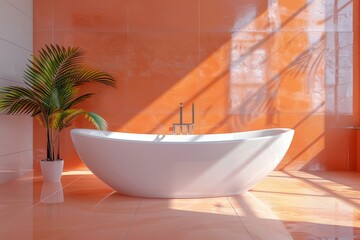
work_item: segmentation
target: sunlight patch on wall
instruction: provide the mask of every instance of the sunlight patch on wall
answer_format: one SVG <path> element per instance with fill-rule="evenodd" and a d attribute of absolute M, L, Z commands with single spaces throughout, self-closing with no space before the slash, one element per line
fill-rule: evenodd
<path fill-rule="evenodd" d="M 326 15 L 326 51 L 325 55 L 326 67 L 325 71 L 326 81 L 326 112 L 337 114 L 353 114 L 353 31 L 352 27 L 353 13 L 353 5 L 352 1 L 346 0 L 340 0 L 338 1 L 326 1 L 325 5 Z"/>

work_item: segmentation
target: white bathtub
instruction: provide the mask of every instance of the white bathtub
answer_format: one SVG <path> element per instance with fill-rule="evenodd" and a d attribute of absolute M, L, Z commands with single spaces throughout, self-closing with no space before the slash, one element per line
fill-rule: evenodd
<path fill-rule="evenodd" d="M 136 196 L 166 198 L 188 198 L 225 196 L 241 194 L 247 191 L 268 175 L 280 162 L 290 146 L 295 130 L 280 128 L 255 131 L 220 134 L 190 135 L 168 135 L 140 134 L 113 132 L 84 129 L 72 129 L 71 136 L 77 152 L 88 168 L 99 178 L 118 192 Z"/>

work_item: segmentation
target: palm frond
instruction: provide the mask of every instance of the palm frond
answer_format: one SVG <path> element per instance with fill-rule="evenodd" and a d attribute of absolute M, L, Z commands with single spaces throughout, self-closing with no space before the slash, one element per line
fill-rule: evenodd
<path fill-rule="evenodd" d="M 83 67 L 85 68 L 79 69 L 78 75 L 75 81 L 76 86 L 78 86 L 86 83 L 95 82 L 109 86 L 115 87 L 116 86 L 116 82 L 113 76 L 109 74 L 102 71 L 100 71 Z"/>
<path fill-rule="evenodd" d="M 101 116 L 97 114 L 92 112 L 88 112 L 81 109 L 67 109 L 69 110 L 62 111 L 54 114 L 52 122 L 52 128 L 57 129 L 61 132 L 64 128 L 69 127 L 75 118 L 82 115 L 91 123 L 95 126 L 95 128 L 102 130 L 106 130 L 107 128 L 107 123 Z"/>
<path fill-rule="evenodd" d="M 57 129 L 61 132 L 64 128 L 69 127 L 74 119 L 85 112 L 84 110 L 80 109 L 69 109 L 67 110 L 58 112 L 53 114 L 52 123 L 52 128 Z"/>
<path fill-rule="evenodd" d="M 72 99 L 69 103 L 68 101 L 68 105 L 64 106 L 66 110 L 67 109 L 68 109 L 80 103 L 94 95 L 93 93 L 87 93 L 75 98 L 76 99 Z"/>
<path fill-rule="evenodd" d="M 77 75 L 77 69 L 82 67 L 80 65 L 83 53 L 79 48 L 67 48 L 51 45 L 47 45 L 39 51 L 39 57 L 34 56 L 25 72 L 25 84 L 34 91 L 36 96 L 48 105 L 51 106 L 50 102 L 54 99 L 52 95 L 54 89 L 64 89 L 69 84 L 73 85 L 71 79 L 74 79 Z"/>
<path fill-rule="evenodd" d="M 56 105 L 58 109 L 64 110 L 68 109 L 70 104 L 76 96 L 78 91 L 72 84 L 66 84 L 62 87 L 58 88 L 54 88 L 53 93 L 54 91 L 54 96 L 53 94 L 54 99 L 53 100 Z"/>
<path fill-rule="evenodd" d="M 99 115 L 93 112 L 86 112 L 85 114 L 85 118 L 94 125 L 97 129 L 102 130 L 107 130 L 108 126 L 106 120 L 104 119 Z"/>
<path fill-rule="evenodd" d="M 33 117 L 39 113 L 40 109 L 30 90 L 24 87 L 18 86 L 7 86 L 0 89 L 0 110 L 4 111 L 7 114 L 31 114 Z"/>

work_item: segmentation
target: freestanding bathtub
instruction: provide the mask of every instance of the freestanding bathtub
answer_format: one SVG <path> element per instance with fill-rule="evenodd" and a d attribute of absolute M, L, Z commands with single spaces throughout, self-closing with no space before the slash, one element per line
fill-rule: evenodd
<path fill-rule="evenodd" d="M 225 196 L 241 194 L 247 191 L 267 176 L 280 162 L 290 146 L 294 133 L 292 129 L 280 128 L 254 131 L 220 134 L 188 135 L 170 135 L 140 134 L 113 132 L 85 129 L 73 129 L 71 133 L 72 139 L 78 154 L 89 169 L 99 178 L 117 191 L 125 194 L 146 197 L 171 198 L 188 198 Z"/>

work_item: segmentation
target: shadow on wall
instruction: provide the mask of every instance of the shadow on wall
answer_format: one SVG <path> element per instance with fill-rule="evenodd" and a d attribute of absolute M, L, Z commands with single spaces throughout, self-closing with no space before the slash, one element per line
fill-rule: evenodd
<path fill-rule="evenodd" d="M 230 60 L 227 67 L 194 95 L 190 97 L 186 105 L 206 94 L 214 86 L 225 78 L 229 79 L 229 89 L 230 103 L 228 107 L 229 111 L 222 118 L 211 126 L 197 131 L 211 133 L 224 131 L 224 126 L 229 131 L 238 131 L 261 126 L 270 127 L 290 127 L 300 133 L 293 143 L 297 146 L 285 159 L 278 169 L 309 170 L 355 170 L 355 136 L 353 131 L 342 127 L 353 125 L 352 104 L 353 97 L 351 80 L 341 82 L 341 79 L 351 78 L 352 64 L 347 66 L 349 73 L 340 72 L 337 66 L 342 65 L 339 61 L 349 61 L 345 58 L 351 57 L 352 40 L 344 45 L 348 40 L 346 34 L 339 36 L 339 16 L 344 15 L 341 11 L 352 5 L 352 1 L 348 1 L 340 6 L 340 2 L 334 1 L 333 15 L 328 15 L 324 21 L 324 30 L 317 32 L 297 32 L 283 44 L 279 45 L 279 31 L 309 7 L 310 3 L 306 4 L 286 20 L 255 44 L 246 49 L 243 54 L 239 54 L 234 58 L 234 50 L 238 51 L 236 43 L 236 32 L 231 40 Z M 272 62 L 281 63 L 280 57 L 290 46 L 305 42 L 306 49 L 296 49 L 299 53 L 291 56 L 293 59 L 266 76 L 261 76 L 263 80 L 253 87 L 257 83 L 256 74 L 260 71 L 248 72 L 239 77 L 239 72 L 244 73 L 243 69 L 260 60 L 251 58 L 265 52 L 270 54 L 264 56 L 261 62 L 256 67 L 272 66 Z M 165 124 L 171 118 L 178 114 L 176 109 L 149 132 L 153 132 Z M 211 114 L 211 105 L 201 113 L 203 118 Z M 335 153 L 331 150 L 339 147 L 338 138 L 343 139 L 343 144 L 340 144 L 341 151 Z M 241 88 L 232 95 L 232 91 L 237 85 Z M 240 79 L 244 76 L 250 80 L 245 79 L 243 85 Z M 249 57 L 252 62 L 247 63 Z M 248 90 L 248 94 L 241 95 Z M 332 20 L 330 24 L 325 23 Z M 250 41 L 252 45 L 254 41 Z"/>
<path fill-rule="evenodd" d="M 289 153 L 277 169 L 282 170 L 356 170 L 355 155 L 355 135 L 354 130 L 345 127 L 354 125 L 353 107 L 352 56 L 352 49 L 353 43 L 352 34 L 341 33 L 339 16 L 347 15 L 341 11 L 352 5 L 352 1 L 348 1 L 340 6 L 339 2 L 335 1 L 333 15 L 327 16 L 326 21 L 332 20 L 332 24 L 325 24 L 325 30 L 317 32 L 307 32 L 304 40 L 304 32 L 299 32 L 284 45 L 279 46 L 278 31 L 272 32 L 254 48 L 250 48 L 254 53 L 247 53 L 247 56 L 254 54 L 262 47 L 266 46 L 266 41 L 276 47 L 270 46 L 267 52 L 272 54 L 264 62 L 268 61 L 266 66 L 272 66 L 272 59 L 281 64 L 280 58 L 288 58 L 282 51 L 292 49 L 292 45 L 307 42 L 307 47 L 298 52 L 293 59 L 281 67 L 273 74 L 268 76 L 269 81 L 261 85 L 242 98 L 238 98 L 238 106 L 233 115 L 226 116 L 220 123 L 225 124 L 234 117 L 234 130 L 238 125 L 251 129 L 260 125 L 270 127 L 286 126 L 295 129 L 295 139 Z M 291 21 L 286 21 L 280 28 L 286 28 L 286 23 Z M 341 71 L 339 66 L 343 66 L 347 71 Z M 332 150 L 338 148 L 342 149 L 336 153 Z M 296 12 L 290 19 L 302 12 Z M 299 9 L 305 10 L 309 4 Z M 211 131 L 216 131 L 217 127 L 214 127 Z M 241 60 L 236 64 L 241 66 Z M 342 139 L 341 144 L 338 139 Z M 243 60 L 241 55 L 239 59 Z"/>

